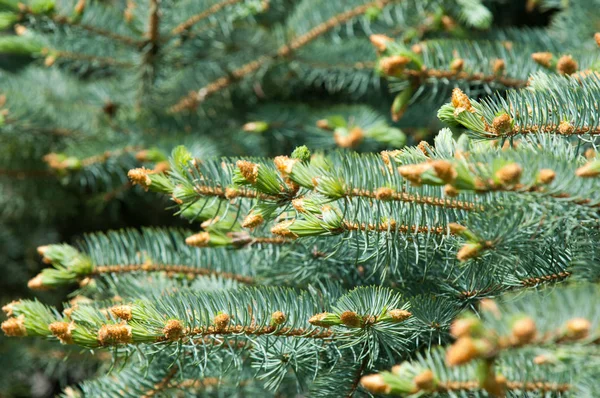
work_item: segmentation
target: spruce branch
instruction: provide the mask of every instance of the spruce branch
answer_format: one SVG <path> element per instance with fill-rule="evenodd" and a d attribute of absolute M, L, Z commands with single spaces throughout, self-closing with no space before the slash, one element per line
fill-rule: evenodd
<path fill-rule="evenodd" d="M 482 101 L 464 100 L 466 107 L 460 105 L 455 95 L 451 104 L 444 105 L 438 112 L 440 119 L 449 123 L 462 125 L 469 129 L 475 137 L 485 139 L 495 139 L 520 135 L 548 133 L 567 136 L 576 135 L 594 135 L 599 133 L 597 114 L 592 111 L 600 85 L 600 79 L 593 73 L 576 77 L 566 77 L 539 73 L 535 75 L 528 89 L 508 91 L 506 100 L 500 96 L 490 97 Z M 560 101 L 561 98 L 573 101 L 573 107 L 570 102 Z M 538 104 L 544 104 L 544 108 L 540 110 Z"/>
<path fill-rule="evenodd" d="M 313 41 L 318 37 L 326 33 L 337 26 L 365 13 L 370 8 L 375 7 L 382 8 L 395 0 L 377 0 L 354 8 L 339 14 L 316 26 L 313 29 L 282 46 L 272 55 L 264 55 L 232 71 L 228 77 L 222 77 L 197 91 L 193 91 L 169 108 L 169 113 L 178 113 L 188 109 L 194 109 L 208 97 L 226 88 L 237 81 L 256 71 L 267 63 L 280 57 L 285 57 L 292 52 L 297 50 Z"/>

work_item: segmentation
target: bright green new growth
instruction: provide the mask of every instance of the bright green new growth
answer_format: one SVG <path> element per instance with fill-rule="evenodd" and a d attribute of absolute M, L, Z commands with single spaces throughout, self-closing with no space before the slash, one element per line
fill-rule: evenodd
<path fill-rule="evenodd" d="M 554 10 L 550 24 L 543 28 L 506 27 L 515 5 L 493 0 L 347 0 L 188 0 L 182 1 L 0 0 L 0 29 L 11 28 L 15 34 L 0 36 L 0 52 L 21 63 L 0 70 L 0 237 L 32 246 L 26 225 L 45 235 L 37 250 L 45 267 L 29 281 L 28 288 L 67 300 L 62 306 L 45 305 L 39 299 L 21 299 L 5 305 L 2 329 L 7 336 L 43 338 L 61 350 L 72 347 L 92 352 L 99 368 L 93 377 L 64 389 L 63 396 L 275 396 L 356 397 L 383 394 L 412 397 L 598 396 L 598 316 L 600 163 L 595 154 L 600 125 L 600 34 L 596 34 L 599 0 L 575 2 L 536 1 L 529 6 Z M 77 225 L 67 234 L 62 224 Z M 8 340 L 24 347 L 27 340 Z"/>

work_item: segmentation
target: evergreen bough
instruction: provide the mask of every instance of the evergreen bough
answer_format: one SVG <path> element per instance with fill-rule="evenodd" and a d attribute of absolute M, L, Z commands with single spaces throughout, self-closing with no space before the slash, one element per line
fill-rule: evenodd
<path fill-rule="evenodd" d="M 600 33 L 596 33 L 599 1 L 528 1 L 528 9 L 553 10 L 552 22 L 545 28 L 500 27 L 512 5 L 492 0 L 365 1 L 269 0 L 178 1 L 0 0 L 0 27 L 15 32 L 0 37 L 0 53 L 11 55 L 0 73 L 0 231 L 9 241 L 33 247 L 41 240 L 28 230 L 50 236 L 36 249 L 46 267 L 27 283 L 32 290 L 71 289 L 63 306 L 49 306 L 34 298 L 6 303 L 2 329 L 8 337 L 36 337 L 86 349 L 85 359 L 95 364 L 95 377 L 64 389 L 63 396 L 296 396 L 335 397 L 386 394 L 401 396 L 598 396 L 600 319 L 598 315 L 600 164 L 595 151 L 600 130 Z M 51 243 L 68 234 L 60 224 L 81 222 L 71 243 Z M 164 207 L 187 224 L 159 215 Z M 122 220 L 131 213 L 144 222 Z"/>

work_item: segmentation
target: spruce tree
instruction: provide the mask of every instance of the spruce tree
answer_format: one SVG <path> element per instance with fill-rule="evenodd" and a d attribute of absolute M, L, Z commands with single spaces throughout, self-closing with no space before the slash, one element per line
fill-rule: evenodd
<path fill-rule="evenodd" d="M 595 147 L 600 125 L 600 1 L 404 0 L 0 0 L 0 109 L 0 226 L 5 336 L 30 339 L 6 339 L 5 371 L 0 385 L 16 396 L 11 375 L 48 367 L 53 378 L 60 378 L 63 397 L 254 396 L 356 397 L 378 395 L 417 397 L 589 397 L 600 396 L 600 317 L 598 313 L 600 166 Z M 28 291 L 13 287 L 29 276 Z M 83 368 L 72 385 L 75 368 Z"/>

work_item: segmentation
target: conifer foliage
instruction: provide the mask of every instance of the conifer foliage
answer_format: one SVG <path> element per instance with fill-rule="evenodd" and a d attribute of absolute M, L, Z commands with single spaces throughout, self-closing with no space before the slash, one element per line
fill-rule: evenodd
<path fill-rule="evenodd" d="M 600 161 L 595 153 L 600 124 L 600 1 L 402 0 L 115 0 L 0 0 L 0 88 L 0 228 L 3 274 L 27 266 L 29 292 L 6 289 L 2 329 L 12 350 L 5 358 L 39 358 L 13 371 L 44 367 L 66 397 L 251 396 L 356 397 L 382 395 L 413 397 L 600 397 L 600 318 L 598 314 L 600 265 Z M 536 21 L 536 26 L 516 27 L 518 14 Z M 73 382 L 73 370 L 83 362 L 87 370 Z M 0 375 L 0 387 L 15 388 Z"/>

